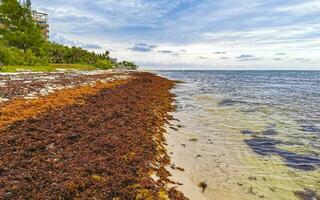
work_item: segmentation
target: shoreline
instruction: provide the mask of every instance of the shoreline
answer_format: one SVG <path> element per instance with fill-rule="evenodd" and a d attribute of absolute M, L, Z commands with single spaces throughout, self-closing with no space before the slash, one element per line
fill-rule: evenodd
<path fill-rule="evenodd" d="M 165 135 L 167 145 L 166 147 L 170 156 L 171 164 L 167 169 L 173 175 L 169 178 L 180 184 L 174 186 L 180 191 L 188 198 L 191 200 L 205 200 L 207 199 L 201 188 L 199 186 L 200 182 L 196 182 L 193 178 L 191 174 L 192 174 L 192 168 L 193 164 L 191 164 L 189 159 L 183 159 L 181 154 L 184 150 L 183 143 L 186 143 L 187 141 L 183 142 L 178 138 L 176 130 L 171 129 L 168 124 L 167 128 L 167 132 Z M 180 170 L 176 168 L 181 168 Z"/>

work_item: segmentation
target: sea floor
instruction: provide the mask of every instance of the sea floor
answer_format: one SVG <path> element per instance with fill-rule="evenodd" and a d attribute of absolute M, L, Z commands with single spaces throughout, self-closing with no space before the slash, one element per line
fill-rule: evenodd
<path fill-rule="evenodd" d="M 238 107 L 235 103 L 215 95 L 205 95 L 201 94 L 195 95 L 182 95 L 181 90 L 187 90 L 188 84 L 184 83 L 177 87 L 178 92 L 176 98 L 178 109 L 173 115 L 176 120 L 172 122 L 172 126 L 167 128 L 171 155 L 175 163 L 185 169 L 185 173 L 194 185 L 198 186 L 202 182 L 206 183 L 207 187 L 202 195 L 195 197 L 186 186 L 178 188 L 192 199 L 225 200 L 251 200 L 265 199 L 276 200 L 320 199 L 320 168 L 319 149 L 306 145 L 302 148 L 301 141 L 318 141 L 317 133 L 303 136 L 297 133 L 297 138 L 293 135 L 299 127 L 296 121 L 284 117 L 283 113 L 269 107 L 262 107 L 263 112 L 243 112 L 244 106 Z M 191 107 L 187 109 L 178 107 L 184 105 Z M 291 133 L 289 138 L 285 133 Z M 246 107 L 246 111 L 253 107 Z"/>

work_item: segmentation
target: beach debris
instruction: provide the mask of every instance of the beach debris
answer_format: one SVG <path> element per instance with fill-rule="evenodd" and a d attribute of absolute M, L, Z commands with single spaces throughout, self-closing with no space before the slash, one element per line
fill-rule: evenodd
<path fill-rule="evenodd" d="M 126 79 L 129 75 L 126 73 L 100 73 L 94 74 L 72 73 L 51 72 L 49 73 L 28 73 L 0 74 L 0 103 L 2 99 L 10 100 L 16 98 L 35 98 L 40 96 L 44 96 L 54 92 L 58 90 L 69 88 L 73 88 L 85 85 L 89 85 L 97 83 L 98 81 L 103 82 L 109 82 L 114 80 L 115 78 L 119 80 L 122 79 Z"/>
<path fill-rule="evenodd" d="M 182 128 L 186 126 L 178 124 L 177 126 L 178 128 Z"/>
<path fill-rule="evenodd" d="M 251 185 L 248 191 L 248 194 L 256 195 L 257 194 L 253 191 L 253 187 Z"/>
<path fill-rule="evenodd" d="M 254 176 L 250 176 L 247 178 L 251 181 L 256 181 L 258 179 Z"/>
<path fill-rule="evenodd" d="M 180 167 L 176 167 L 177 170 L 181 171 L 185 171 L 185 169 Z"/>
<path fill-rule="evenodd" d="M 238 182 L 237 184 L 240 186 L 243 186 L 243 183 Z"/>
<path fill-rule="evenodd" d="M 169 127 L 169 128 L 175 131 L 179 131 L 177 130 L 179 129 L 172 126 Z"/>
<path fill-rule="evenodd" d="M 174 163 L 170 165 L 170 168 L 175 170 L 184 171 L 186 171 L 183 169 L 185 168 L 177 167 Z"/>
<path fill-rule="evenodd" d="M 181 144 L 181 147 L 182 145 L 185 149 L 186 145 L 187 144 Z"/>
<path fill-rule="evenodd" d="M 199 140 L 196 138 L 193 138 L 189 139 L 189 142 L 197 142 Z"/>
<path fill-rule="evenodd" d="M 102 179 L 102 177 L 98 175 L 92 175 L 92 179 L 96 181 L 101 181 Z"/>
<path fill-rule="evenodd" d="M 174 163 L 170 165 L 171 170 L 172 169 L 176 169 L 175 163 Z"/>
<path fill-rule="evenodd" d="M 206 189 L 208 186 L 209 185 L 205 182 L 200 182 L 199 185 L 200 188 L 202 188 L 202 193 L 204 193 Z"/>
<path fill-rule="evenodd" d="M 176 118 L 172 118 L 173 122 L 174 121 L 180 122 L 180 120 Z"/>
<path fill-rule="evenodd" d="M 195 158 L 199 158 L 203 156 L 201 155 L 198 154 L 198 156 L 197 154 Z"/>
<path fill-rule="evenodd" d="M 276 188 L 274 187 L 269 187 L 269 189 L 273 192 L 277 191 L 276 190 Z"/>

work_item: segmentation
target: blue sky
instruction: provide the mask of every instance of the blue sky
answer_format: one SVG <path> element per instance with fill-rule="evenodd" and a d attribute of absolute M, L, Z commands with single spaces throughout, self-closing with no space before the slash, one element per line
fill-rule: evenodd
<path fill-rule="evenodd" d="M 51 40 L 68 45 L 76 45 L 97 52 L 109 50 L 112 56 L 120 60 L 125 59 L 136 61 L 143 69 L 320 69 L 320 0 L 314 0 L 93 0 L 32 0 L 33 8 L 49 13 L 50 25 L 50 36 Z"/>

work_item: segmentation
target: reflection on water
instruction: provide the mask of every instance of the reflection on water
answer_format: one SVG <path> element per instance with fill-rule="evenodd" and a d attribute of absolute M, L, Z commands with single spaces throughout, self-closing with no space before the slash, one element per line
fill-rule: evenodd
<path fill-rule="evenodd" d="M 195 181 L 206 181 L 209 187 L 206 193 L 209 199 L 315 199 L 320 192 L 320 72 L 308 71 L 196 71 L 189 72 L 174 71 L 163 71 L 158 74 L 186 82 L 177 86 L 173 91 L 177 96 L 178 111 L 173 115 L 185 126 L 178 130 L 177 137 L 187 140 L 191 138 L 198 138 L 198 142 L 187 144 L 186 151 L 193 155 L 202 155 L 196 157 L 192 167 L 191 174 Z"/>

